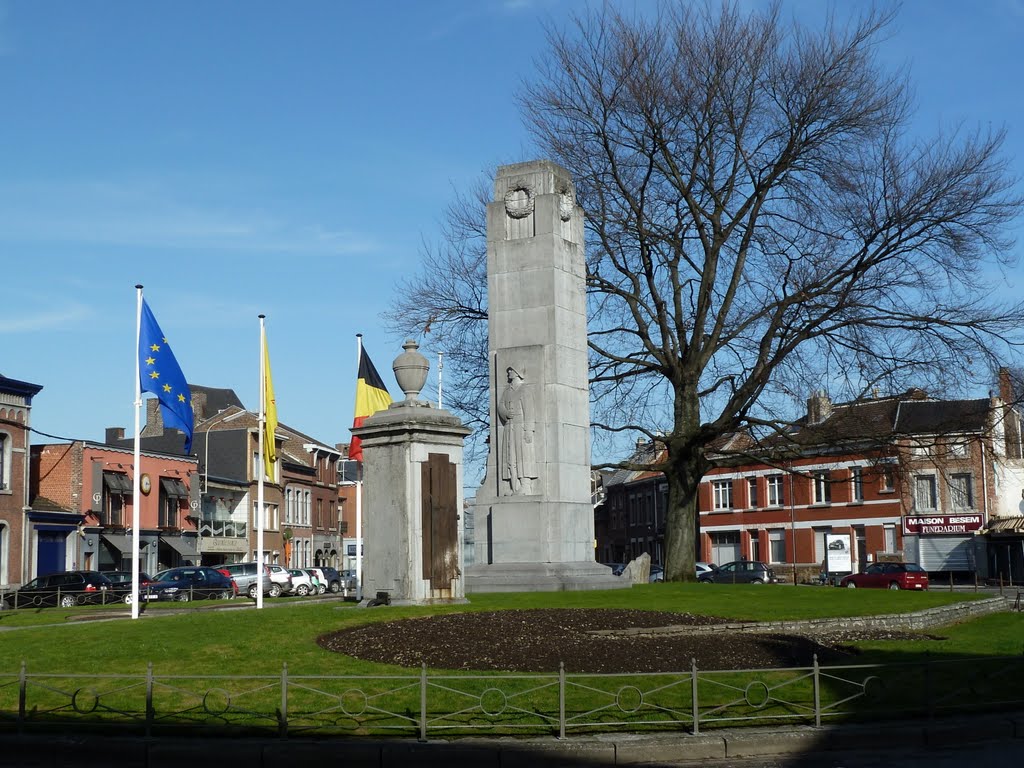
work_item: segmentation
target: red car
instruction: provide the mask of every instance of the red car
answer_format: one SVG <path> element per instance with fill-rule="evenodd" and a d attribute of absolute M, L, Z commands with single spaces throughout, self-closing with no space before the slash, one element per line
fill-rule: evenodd
<path fill-rule="evenodd" d="M 915 563 L 895 562 L 884 562 L 871 564 L 864 572 L 846 576 L 840 581 L 839 586 L 849 588 L 886 588 L 894 590 L 904 589 L 917 590 L 924 590 L 928 588 L 928 573 Z"/>

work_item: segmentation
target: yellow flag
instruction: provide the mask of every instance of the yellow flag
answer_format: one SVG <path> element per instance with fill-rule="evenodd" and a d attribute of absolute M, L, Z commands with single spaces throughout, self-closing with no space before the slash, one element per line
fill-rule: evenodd
<path fill-rule="evenodd" d="M 264 444 L 264 466 L 266 476 L 271 479 L 276 478 L 273 470 L 276 462 L 276 447 L 275 434 L 278 422 L 277 415 L 276 400 L 274 394 L 268 348 L 264 331 L 263 357 L 264 373 L 264 397 L 265 419 L 263 440 Z"/>

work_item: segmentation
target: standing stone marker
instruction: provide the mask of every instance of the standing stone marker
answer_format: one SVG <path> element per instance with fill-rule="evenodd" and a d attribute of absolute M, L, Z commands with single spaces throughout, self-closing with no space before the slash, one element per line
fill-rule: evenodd
<path fill-rule="evenodd" d="M 463 440 L 470 432 L 456 416 L 419 398 L 430 365 L 411 339 L 404 346 L 405 352 L 394 361 L 393 370 L 406 398 L 367 418 L 361 427 L 352 430 L 362 440 L 364 472 L 364 505 L 373 512 L 365 517 L 364 544 L 364 605 L 376 601 L 382 592 L 393 605 L 464 602 L 463 549 L 460 521 L 463 504 Z"/>
<path fill-rule="evenodd" d="M 499 167 L 495 183 L 495 198 L 487 210 L 490 410 L 490 447 L 485 478 L 474 501 L 475 564 L 467 569 L 466 591 L 495 591 L 599 589 L 627 586 L 594 561 L 594 533 L 590 475 L 589 402 L 583 218 L 568 171 L 547 160 Z"/>

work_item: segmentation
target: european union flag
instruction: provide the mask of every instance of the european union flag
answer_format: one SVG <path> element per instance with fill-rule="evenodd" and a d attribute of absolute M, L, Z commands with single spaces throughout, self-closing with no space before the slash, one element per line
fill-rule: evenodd
<path fill-rule="evenodd" d="M 155 393 L 160 403 L 164 426 L 180 429 L 185 435 L 184 453 L 190 454 L 194 425 L 190 389 L 169 345 L 147 303 L 143 298 L 139 341 L 140 381 L 141 391 Z"/>

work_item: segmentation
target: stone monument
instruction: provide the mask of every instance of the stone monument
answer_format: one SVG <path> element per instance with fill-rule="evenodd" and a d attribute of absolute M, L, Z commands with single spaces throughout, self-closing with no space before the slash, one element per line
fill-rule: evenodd
<path fill-rule="evenodd" d="M 378 600 L 378 593 L 386 593 L 388 603 L 401 605 L 464 601 L 463 550 L 461 515 L 463 507 L 463 440 L 470 432 L 455 415 L 418 398 L 430 366 L 415 342 L 409 339 L 392 367 L 406 398 L 367 418 L 362 426 L 351 431 L 361 438 L 363 453 L 363 504 L 369 512 L 364 518 L 363 604 Z"/>
<path fill-rule="evenodd" d="M 495 196 L 487 211 L 487 253 L 489 325 L 490 437 L 486 476 L 474 499 L 475 562 L 467 571 L 466 591 L 500 591 L 600 589 L 627 586 L 594 561 L 594 532 L 590 477 L 589 403 L 583 211 L 576 203 L 573 183 L 567 171 L 547 160 L 499 167 L 495 181 Z"/>

